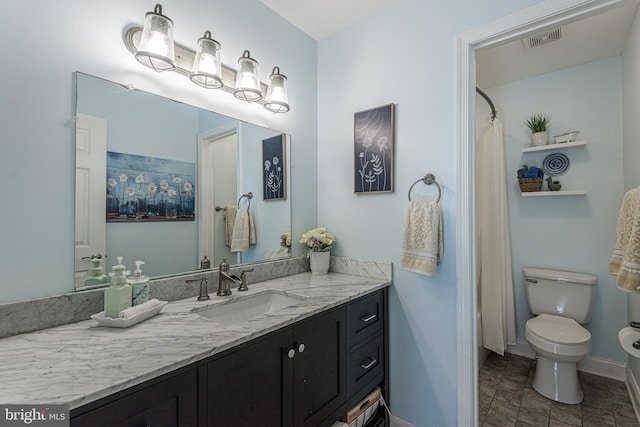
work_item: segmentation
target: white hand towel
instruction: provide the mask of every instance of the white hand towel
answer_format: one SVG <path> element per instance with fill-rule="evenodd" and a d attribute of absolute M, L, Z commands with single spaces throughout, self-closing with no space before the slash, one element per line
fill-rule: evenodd
<path fill-rule="evenodd" d="M 640 292 L 640 247 L 640 187 L 629 191 L 624 196 L 618 219 L 613 253 L 610 260 L 609 271 L 612 274 L 617 275 L 616 282 L 616 287 L 624 291 L 633 292 Z"/>
<path fill-rule="evenodd" d="M 435 276 L 437 263 L 441 261 L 443 252 L 443 244 L 441 210 L 439 203 L 434 201 L 426 202 L 411 201 L 408 206 L 403 231 L 401 256 L 400 265 L 402 269 L 429 276 Z"/>
<path fill-rule="evenodd" d="M 126 309 L 119 312 L 119 317 L 123 319 L 130 319 L 152 310 L 163 303 L 156 299 L 152 299 L 144 303 Z"/>
<path fill-rule="evenodd" d="M 238 210 L 233 229 L 231 239 L 231 245 L 230 247 L 232 252 L 248 251 L 250 244 L 256 244 L 255 229 L 251 212 L 247 209 L 241 209 L 243 210 Z"/>

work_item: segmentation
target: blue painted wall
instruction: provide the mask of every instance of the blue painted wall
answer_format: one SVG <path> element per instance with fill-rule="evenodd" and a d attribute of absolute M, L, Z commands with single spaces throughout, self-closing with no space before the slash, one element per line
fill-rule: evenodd
<path fill-rule="evenodd" d="M 394 414 L 416 426 L 453 426 L 457 424 L 456 285 L 455 265 L 456 177 L 455 102 L 455 42 L 457 34 L 473 29 L 536 3 L 532 0 L 515 2 L 498 0 L 475 2 L 459 0 L 444 2 L 398 0 L 378 13 L 319 43 L 318 102 L 318 224 L 327 227 L 336 235 L 335 254 L 389 260 L 394 263 L 394 285 L 391 291 L 390 312 L 390 341 L 391 409 Z M 407 192 L 412 183 L 428 172 L 434 173 L 443 188 L 442 204 L 444 213 L 445 255 L 435 277 L 431 278 L 403 271 L 399 267 L 402 225 L 407 203 Z M 392 102 L 396 104 L 395 193 L 389 194 L 356 196 L 353 192 L 353 113 Z M 415 188 L 414 197 L 434 197 L 436 190 L 419 184 Z"/>
<path fill-rule="evenodd" d="M 592 335 L 592 356 L 624 363 L 626 358 L 617 341 L 617 333 L 626 323 L 625 294 L 615 288 L 615 278 L 608 273 L 608 264 L 612 252 L 617 218 L 624 189 L 623 175 L 622 98 L 622 57 L 619 56 L 488 89 L 487 91 L 499 110 L 504 130 L 512 247 L 518 338 L 524 340 L 525 323 L 531 316 L 527 308 L 522 271 L 523 266 L 530 266 L 588 273 L 598 276 L 593 313 L 590 324 L 586 325 Z M 516 170 L 523 164 L 542 166 L 544 159 L 556 151 L 569 157 L 569 169 L 557 178 L 563 185 L 562 189 L 587 189 L 587 196 L 563 197 L 522 197 L 516 178 Z M 523 146 L 528 145 L 530 132 L 523 124 L 525 119 L 536 113 L 548 114 L 552 118 L 549 128 L 550 136 L 573 130 L 580 130 L 579 138 L 589 142 L 586 147 L 522 154 Z"/>

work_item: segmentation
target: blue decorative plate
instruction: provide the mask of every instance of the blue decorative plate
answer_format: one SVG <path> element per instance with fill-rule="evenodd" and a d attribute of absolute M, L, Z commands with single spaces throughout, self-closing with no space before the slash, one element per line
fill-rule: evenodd
<path fill-rule="evenodd" d="M 569 165 L 569 159 L 566 155 L 559 153 L 554 153 L 549 155 L 544 159 L 542 167 L 543 171 L 549 175 L 558 175 L 564 173 L 568 169 Z"/>

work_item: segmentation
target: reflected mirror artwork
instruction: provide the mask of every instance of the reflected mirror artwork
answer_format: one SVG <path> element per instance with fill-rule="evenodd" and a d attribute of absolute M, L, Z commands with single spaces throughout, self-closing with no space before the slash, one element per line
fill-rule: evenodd
<path fill-rule="evenodd" d="M 290 136 L 259 126 L 82 73 L 76 72 L 76 191 L 75 264 L 76 289 L 86 288 L 85 281 L 92 266 L 90 259 L 95 254 L 102 254 L 105 272 L 117 263 L 116 258 L 123 255 L 125 264 L 131 271 L 135 261 L 144 261 L 144 274 L 153 277 L 172 275 L 197 270 L 205 256 L 215 268 L 224 258 L 232 265 L 290 256 L 290 248 L 281 246 L 283 235 L 291 230 L 291 198 L 283 195 L 275 200 L 264 196 L 264 176 L 263 141 L 274 139 L 282 141 L 281 186 L 289 189 Z M 249 246 L 232 247 L 232 242 L 249 238 Z M 245 219 L 249 220 L 248 227 L 235 223 Z M 235 215 L 241 210 L 248 210 L 248 215 Z"/>

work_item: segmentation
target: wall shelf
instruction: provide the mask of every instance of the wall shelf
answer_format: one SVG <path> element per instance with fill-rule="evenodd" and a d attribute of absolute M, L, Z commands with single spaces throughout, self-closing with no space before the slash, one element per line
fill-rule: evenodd
<path fill-rule="evenodd" d="M 523 192 L 521 193 L 523 197 L 531 197 L 554 196 L 569 196 L 586 195 L 588 190 L 562 190 L 560 191 L 549 191 L 527 192 Z"/>
<path fill-rule="evenodd" d="M 522 150 L 523 153 L 530 152 L 547 151 L 586 146 L 587 142 L 586 140 L 578 140 L 573 142 L 559 143 L 549 144 L 541 146 L 535 146 L 523 147 Z"/>

